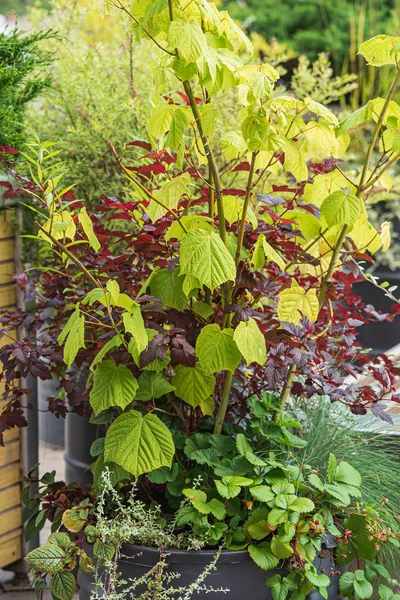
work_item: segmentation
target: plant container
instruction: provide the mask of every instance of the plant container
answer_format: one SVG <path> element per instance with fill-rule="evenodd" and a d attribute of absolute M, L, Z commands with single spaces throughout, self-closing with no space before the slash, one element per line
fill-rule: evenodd
<path fill-rule="evenodd" d="M 240 551 L 222 551 L 216 566 L 216 570 L 210 573 L 205 579 L 202 585 L 215 590 L 221 589 L 226 591 L 207 592 L 193 593 L 193 600 L 241 600 L 245 598 L 249 600 L 273 600 L 270 588 L 266 586 L 266 580 L 274 574 L 286 575 L 282 569 L 276 569 L 269 571 L 261 570 L 251 558 L 247 550 Z M 179 574 L 179 578 L 173 579 L 172 588 L 182 587 L 186 588 L 195 582 L 213 560 L 217 550 L 197 551 L 175 550 L 166 550 L 167 573 Z M 134 580 L 142 577 L 158 564 L 160 557 L 160 553 L 158 549 L 137 545 L 125 544 L 122 549 L 123 558 L 118 561 L 118 570 L 123 580 Z M 78 577 L 78 583 L 80 587 L 80 600 L 90 600 L 94 587 L 92 574 L 80 571 Z M 319 573 L 329 574 L 332 566 L 332 553 L 324 549 L 314 562 Z M 339 588 L 339 576 L 336 571 L 345 572 L 344 568 L 334 567 L 335 574 L 328 589 L 328 599 L 333 600 L 340 599 Z M 146 591 L 147 585 L 142 585 L 134 590 L 134 597 L 138 596 Z M 322 596 L 316 591 L 312 591 L 308 597 L 312 600 L 322 600 Z M 183 593 L 171 596 L 177 598 L 183 597 Z"/>

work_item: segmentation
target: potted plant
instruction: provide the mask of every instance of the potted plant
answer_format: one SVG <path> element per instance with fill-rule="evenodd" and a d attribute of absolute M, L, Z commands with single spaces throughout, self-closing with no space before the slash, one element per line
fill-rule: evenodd
<path fill-rule="evenodd" d="M 349 464 L 332 456 L 320 474 L 297 462 L 291 449 L 304 443 L 294 433 L 299 424 L 285 412 L 289 399 L 325 394 L 361 416 L 369 410 L 383 419 L 390 419 L 384 400 L 399 401 L 395 393 L 395 368 L 388 358 L 366 356 L 353 340 L 363 316 L 350 291 L 359 256 L 388 245 L 390 233 L 385 225 L 378 232 L 369 224 L 364 199 L 393 161 L 381 161 L 370 174 L 372 153 L 381 135 L 391 130 L 396 108 L 390 100 L 398 81 L 396 37 L 380 36 L 361 45 L 360 52 L 373 64 L 392 64 L 395 77 L 385 100 L 377 99 L 339 124 L 331 111 L 312 99 L 273 96 L 273 87 L 278 75 L 270 65 L 242 65 L 241 52 L 251 52 L 248 40 L 226 14 L 207 2 L 127 5 L 118 0 L 107 5 L 130 15 L 136 36 L 149 38 L 160 52 L 160 69 L 156 72 L 159 96 L 147 127 L 153 146 L 144 145 L 143 162 L 138 165 L 125 164 L 124 153 L 109 145 L 118 165 L 132 183 L 133 202 L 122 209 L 132 228 L 118 246 L 114 266 L 131 254 L 131 275 L 126 281 L 103 263 L 112 246 L 102 249 L 101 220 L 74 202 L 65 201 L 66 190 L 59 190 L 57 177 L 36 165 L 49 153 L 42 146 L 28 156 L 36 184 L 31 193 L 40 206 L 39 237 L 54 254 L 57 271 L 80 273 L 69 281 L 80 300 L 65 307 L 69 317 L 58 338 L 68 368 L 86 352 L 88 330 L 93 354 L 87 386 L 94 421 L 104 432 L 92 446 L 94 482 L 93 492 L 73 494 L 47 477 L 42 482 L 44 501 L 41 514 L 54 520 L 53 534 L 44 546 L 27 555 L 40 592 L 49 574 L 54 598 L 72 598 L 75 583 L 73 572 L 78 561 L 82 572 L 95 568 L 93 597 L 188 598 L 195 592 L 240 599 L 250 584 L 254 600 L 271 592 L 273 598 L 303 598 L 314 590 L 324 597 L 337 595 L 337 566 L 355 560 L 355 570 L 341 575 L 340 592 L 352 599 L 372 596 L 371 581 L 387 573 L 377 559 L 381 544 L 398 544 L 398 533 L 387 528 L 376 507 L 365 507 L 360 500 L 361 475 Z M 350 129 L 371 117 L 377 123 L 357 182 L 351 177 L 346 157 Z M 238 129 L 219 138 L 215 96 L 233 88 L 238 91 Z M 42 493 L 25 493 L 26 508 L 36 510 Z M 370 373 L 375 385 L 359 383 L 359 374 Z M 82 599 L 90 592 L 82 574 Z M 3 428 L 14 425 L 5 413 Z M 381 596 L 394 594 L 387 586 Z"/>

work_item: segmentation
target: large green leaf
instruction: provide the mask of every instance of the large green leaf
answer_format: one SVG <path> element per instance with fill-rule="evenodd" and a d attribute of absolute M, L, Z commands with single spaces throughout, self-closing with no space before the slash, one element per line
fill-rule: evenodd
<path fill-rule="evenodd" d="M 194 367 L 189 367 L 182 365 L 178 365 L 175 370 L 176 374 L 171 383 L 175 388 L 175 394 L 180 398 L 193 407 L 197 406 L 208 397 L 213 394 L 215 385 L 215 376 L 204 371 L 201 364 L 197 363 Z"/>
<path fill-rule="evenodd" d="M 106 436 L 105 449 L 105 462 L 115 462 L 136 477 L 164 466 L 171 467 L 175 449 L 171 433 L 164 423 L 154 414 L 143 415 L 137 411 L 133 410 L 119 416 L 110 427 Z"/>
<path fill-rule="evenodd" d="M 80 348 L 85 348 L 84 335 L 85 321 L 84 317 L 80 312 L 79 307 L 77 307 L 68 320 L 58 338 L 58 342 L 61 346 L 65 342 L 63 357 L 67 366 L 70 367 L 74 361 Z"/>
<path fill-rule="evenodd" d="M 54 574 L 61 570 L 64 564 L 64 560 L 66 557 L 66 551 L 56 545 L 50 544 L 45 545 L 35 549 L 28 554 L 25 559 L 31 568 L 45 573 Z"/>
<path fill-rule="evenodd" d="M 91 219 L 87 213 L 86 209 L 84 206 L 80 211 L 78 215 L 78 219 L 86 235 L 91 246 L 96 253 L 99 250 L 101 246 L 93 230 L 93 224 Z"/>
<path fill-rule="evenodd" d="M 241 354 L 233 338 L 233 332 L 230 328 L 221 330 L 218 324 L 210 324 L 203 328 L 197 340 L 196 347 L 196 352 L 202 367 L 205 373 L 214 373 L 223 370 L 235 371 L 241 360 Z"/>
<path fill-rule="evenodd" d="M 76 586 L 76 582 L 73 573 L 69 572 L 61 572 L 55 574 L 52 579 L 50 583 L 50 590 L 53 596 L 54 597 L 60 600 L 71 600 L 74 595 Z"/>
<path fill-rule="evenodd" d="M 351 531 L 351 538 L 348 543 L 340 542 L 338 546 L 336 555 L 338 564 L 341 565 L 347 564 L 356 558 L 361 559 L 371 559 L 375 557 L 378 551 L 375 544 L 375 540 L 368 528 L 368 522 L 364 516 L 362 515 L 353 514 L 346 518 L 343 524 L 344 528 Z"/>
<path fill-rule="evenodd" d="M 189 63 L 193 62 L 207 52 L 207 41 L 200 25 L 196 20 L 187 21 L 182 19 L 177 18 L 170 25 L 168 36 L 168 41 L 169 45 L 172 50 L 179 49 L 179 55 Z"/>
<path fill-rule="evenodd" d="M 183 238 L 180 250 L 180 264 L 181 274 L 193 275 L 202 284 L 206 285 L 209 289 L 213 290 L 219 285 L 227 281 L 234 281 L 236 277 L 236 270 L 235 263 L 230 253 L 219 236 L 213 232 L 207 231 L 203 229 L 198 229 L 188 232 Z"/>
<path fill-rule="evenodd" d="M 347 224 L 349 230 L 351 229 L 361 212 L 362 208 L 362 201 L 353 194 L 348 194 L 341 190 L 339 190 L 334 192 L 325 199 L 321 206 L 321 217 L 325 218 L 327 225 L 330 227 L 337 225 L 343 225 Z"/>
<path fill-rule="evenodd" d="M 184 280 L 184 278 L 179 276 L 179 269 L 175 268 L 171 274 L 169 270 L 170 269 L 166 268 L 157 272 L 151 280 L 150 287 L 152 294 L 158 298 L 167 306 L 175 309 L 179 311 L 183 311 L 187 304 L 188 300 L 182 288 Z"/>
<path fill-rule="evenodd" d="M 177 108 L 174 112 L 172 118 L 167 138 L 165 142 L 165 147 L 175 149 L 173 150 L 178 150 L 189 124 L 187 116 L 184 110 Z"/>
<path fill-rule="evenodd" d="M 139 387 L 137 391 L 135 399 L 145 401 L 157 399 L 175 390 L 175 386 L 171 385 L 162 371 L 143 371 L 139 377 L 138 381 Z"/>
<path fill-rule="evenodd" d="M 90 403 L 96 415 L 108 408 L 116 406 L 124 409 L 134 400 L 138 386 L 138 382 L 132 374 L 130 370 L 124 365 L 117 365 L 111 359 L 99 364 L 95 370 L 93 387 L 90 393 Z"/>
<path fill-rule="evenodd" d="M 293 287 L 284 289 L 279 293 L 278 316 L 281 322 L 289 322 L 297 324 L 300 322 L 301 314 L 307 317 L 311 322 L 315 322 L 318 316 L 319 308 L 319 304 L 315 289 L 311 289 L 307 291 L 302 288 L 294 285 Z"/>
<path fill-rule="evenodd" d="M 255 319 L 251 318 L 246 322 L 243 321 L 236 327 L 233 338 L 245 359 L 247 364 L 255 362 L 263 366 L 266 361 L 266 345 L 264 336 L 260 330 Z"/>
<path fill-rule="evenodd" d="M 251 544 L 248 549 L 250 556 L 259 567 L 264 570 L 271 570 L 277 566 L 280 561 L 272 552 L 270 543 L 266 542 L 261 542 L 260 544 L 256 545 Z"/>
<path fill-rule="evenodd" d="M 337 136 L 338 136 L 344 133 L 349 129 L 356 127 L 368 121 L 371 116 L 371 108 L 369 104 L 366 104 L 350 114 L 338 124 L 335 130 Z"/>
<path fill-rule="evenodd" d="M 353 486 L 357 487 L 361 486 L 362 478 L 360 474 L 356 469 L 346 462 L 342 461 L 337 465 L 333 479 Z"/>
<path fill-rule="evenodd" d="M 139 354 L 148 347 L 148 337 L 139 305 L 134 302 L 129 312 L 123 312 L 122 317 L 123 321 L 126 332 L 131 334 L 134 339 L 136 343 L 136 348 Z"/>
<path fill-rule="evenodd" d="M 380 34 L 362 43 L 359 48 L 359 53 L 367 60 L 368 64 L 378 67 L 391 64 L 396 65 L 399 51 L 398 45 L 400 44 L 400 37 L 396 37 L 387 35 Z"/>

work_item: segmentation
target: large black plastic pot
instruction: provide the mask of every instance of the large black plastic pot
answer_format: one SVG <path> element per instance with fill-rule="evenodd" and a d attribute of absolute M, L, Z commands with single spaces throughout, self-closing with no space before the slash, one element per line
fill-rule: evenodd
<path fill-rule="evenodd" d="M 282 570 L 262 571 L 253 561 L 246 550 L 242 551 L 223 551 L 216 565 L 217 569 L 206 577 L 202 585 L 215 590 L 220 589 L 229 589 L 229 593 L 219 592 L 202 592 L 193 594 L 193 600 L 244 600 L 272 600 L 271 590 L 266 586 L 266 580 L 274 574 L 285 574 Z M 189 586 L 203 573 L 205 568 L 211 563 L 216 551 L 201 551 L 167 550 L 167 572 L 180 574 L 179 578 L 174 580 L 171 586 L 175 588 Z M 126 544 L 123 548 L 123 554 L 130 558 L 124 558 L 119 561 L 118 569 L 124 580 L 133 580 L 143 577 L 160 561 L 160 554 L 157 549 L 135 545 Z M 92 575 L 79 571 L 78 582 L 80 589 L 80 600 L 89 600 L 94 589 Z M 314 563 L 319 573 L 329 574 L 332 564 L 332 559 L 328 552 L 322 552 L 322 558 L 318 557 Z M 336 600 L 340 599 L 338 584 L 340 575 L 335 574 L 328 589 L 328 596 L 330 600 Z M 146 591 L 146 586 L 142 586 L 135 589 L 134 598 Z M 322 600 L 320 594 L 315 591 L 308 596 L 312 600 Z M 182 594 L 174 594 L 174 598 L 178 599 Z"/>
<path fill-rule="evenodd" d="M 376 322 L 365 324 L 358 328 L 357 340 L 361 343 L 364 348 L 371 348 L 374 355 L 375 354 L 383 353 L 394 346 L 400 343 L 400 317 L 395 317 L 393 322 L 386 321 Z M 387 297 L 383 291 L 366 280 L 353 286 L 354 292 L 362 297 L 365 302 L 374 306 L 376 310 L 380 310 L 385 313 L 390 313 L 394 303 L 391 299 Z M 378 267 L 374 272 L 375 276 L 379 277 L 380 282 L 387 281 L 392 286 L 396 285 L 398 288 L 394 294 L 398 297 L 400 286 L 400 272 L 396 272 Z"/>
<path fill-rule="evenodd" d="M 38 397 L 39 419 L 39 440 L 44 443 L 55 448 L 64 448 L 64 436 L 65 418 L 58 418 L 52 413 L 48 411 L 48 399 L 52 397 L 56 397 L 60 390 L 60 382 L 56 379 L 44 380 L 38 379 Z"/>

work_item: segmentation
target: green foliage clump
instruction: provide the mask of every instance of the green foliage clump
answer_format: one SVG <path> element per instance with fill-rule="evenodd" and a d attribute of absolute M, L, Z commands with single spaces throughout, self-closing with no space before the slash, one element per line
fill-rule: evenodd
<path fill-rule="evenodd" d="M 273 0 L 245 0 L 241 2 L 226 0 L 225 3 L 232 16 L 240 21 L 244 27 L 251 31 L 256 31 L 267 39 L 275 36 L 280 42 L 286 42 L 299 53 L 315 60 L 320 52 L 329 52 L 339 70 L 345 58 L 349 56 L 349 49 L 354 36 L 353 29 L 363 30 L 361 40 L 378 32 L 387 31 L 394 6 L 394 2 L 390 0 L 383 2 L 370 2 L 366 8 L 364 3 L 354 0 L 326 0 L 322 3 L 315 0 L 302 0 L 295 3 L 291 0 L 283 0 L 278 3 Z"/>
<path fill-rule="evenodd" d="M 40 32 L 28 35 L 17 29 L 0 33 L 0 145 L 9 145 L 20 148 L 25 141 L 24 126 L 24 118 L 28 103 L 37 98 L 42 91 L 50 85 L 50 78 L 46 71 L 52 60 L 52 55 L 41 47 L 41 42 L 55 37 L 54 33 L 50 31 Z"/>
<path fill-rule="evenodd" d="M 115 160 L 109 151 L 108 142 L 112 141 L 117 148 L 139 137 L 146 137 L 146 111 L 152 91 L 152 69 L 155 64 L 154 58 L 156 54 L 149 44 L 136 45 L 123 18 L 118 23 L 102 22 L 97 11 L 87 8 L 87 3 L 80 1 L 72 6 L 58 0 L 53 0 L 50 15 L 43 11 L 32 11 L 30 18 L 35 25 L 42 27 L 43 23 L 60 32 L 62 39 L 49 41 L 49 48 L 58 58 L 52 69 L 53 85 L 37 107 L 32 107 L 28 115 L 28 123 L 41 139 L 57 140 L 67 162 L 66 184 L 75 183 L 78 196 L 89 202 L 97 201 L 106 192 L 108 196 L 123 197 L 128 188 Z M 133 156 L 133 150 L 128 145 L 128 155 Z"/>

